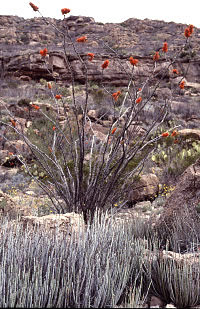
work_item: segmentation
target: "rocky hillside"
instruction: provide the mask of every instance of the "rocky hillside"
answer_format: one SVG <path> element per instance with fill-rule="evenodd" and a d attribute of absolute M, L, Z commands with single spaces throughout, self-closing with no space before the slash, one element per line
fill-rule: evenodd
<path fill-rule="evenodd" d="M 52 80 L 52 76 L 48 70 L 53 71 L 57 81 L 66 86 L 71 85 L 71 77 L 64 56 L 62 44 L 62 35 L 52 27 L 51 22 L 57 29 L 64 30 L 69 29 L 69 33 L 80 55 L 87 65 L 89 81 L 95 85 L 101 83 L 101 63 L 106 59 L 110 59 L 110 66 L 104 73 L 103 84 L 115 87 L 122 87 L 127 85 L 128 73 L 131 69 L 128 59 L 131 55 L 140 61 L 135 71 L 135 83 L 139 88 L 142 82 L 149 76 L 153 68 L 152 55 L 163 46 L 163 41 L 167 40 L 169 47 L 168 57 L 175 55 L 185 43 L 184 30 L 187 25 L 170 22 L 147 20 L 140 20 L 131 18 L 119 24 L 109 23 L 104 24 L 95 22 L 93 18 L 80 16 L 71 16 L 64 21 L 48 18 L 46 25 L 41 18 L 24 19 L 16 16 L 0 16 L 0 75 L 1 79 L 0 98 L 10 97 L 13 104 L 16 98 L 27 97 L 32 98 L 31 87 L 31 82 L 37 82 L 42 79 Z M 200 29 L 195 28 L 190 42 L 191 50 L 183 49 L 173 66 L 180 72 L 178 77 L 172 73 L 172 67 L 152 99 L 163 100 L 173 96 L 171 107 L 172 113 L 184 120 L 183 127 L 190 128 L 200 127 L 199 103 L 200 95 Z M 72 45 L 66 41 L 66 52 L 69 57 L 70 64 L 74 71 L 76 83 L 83 83 L 85 79 L 84 69 L 73 50 Z M 44 47 L 48 48 L 48 69 L 38 51 Z M 180 91 L 179 87 L 176 87 L 187 71 L 185 92 Z M 84 35 L 89 39 L 85 44 L 76 43 L 76 38 Z M 162 55 L 158 63 L 157 71 L 165 65 L 166 61 Z M 87 52 L 95 53 L 95 57 L 92 63 L 88 61 Z M 155 80 L 151 80 L 153 86 Z M 8 79 L 12 82 L 7 83 Z"/>
<path fill-rule="evenodd" d="M 146 76 L 152 68 L 152 56 L 156 50 L 162 47 L 163 41 L 167 40 L 169 47 L 169 51 L 168 55 L 174 55 L 185 42 L 184 31 L 186 25 L 172 22 L 168 23 L 163 21 L 141 20 L 131 18 L 124 22 L 119 24 L 109 23 L 96 23 L 93 18 L 78 16 L 71 16 L 64 21 L 48 18 L 48 23 L 52 23 L 59 29 L 63 30 L 67 24 L 69 33 L 83 58 L 89 52 L 95 53 L 95 60 L 93 64 L 89 66 L 89 78 L 95 81 L 100 79 L 100 64 L 104 58 L 112 58 L 115 64 L 106 74 L 106 79 L 114 84 L 122 85 L 126 83 L 127 77 L 115 59 L 119 57 L 124 65 L 129 56 L 135 56 L 140 60 L 141 70 L 140 75 Z M 50 78 L 49 74 L 43 67 L 38 54 L 39 49 L 46 47 L 48 48 L 50 57 L 49 61 L 58 75 L 57 77 L 62 80 L 70 79 L 66 71 L 62 48 L 62 36 L 49 24 L 45 24 L 42 18 L 38 18 L 26 19 L 15 16 L 0 16 L 0 45 L 1 75 L 18 77 L 22 75 L 27 75 L 34 79 L 38 79 L 42 77 Z M 192 51 L 192 56 L 190 68 L 188 75 L 188 81 L 198 82 L 200 75 L 200 29 L 195 28 L 194 34 L 191 41 Z M 71 63 L 76 72 L 76 79 L 81 82 L 83 73 L 72 48 L 71 44 L 66 44 L 66 51 L 70 56 Z M 183 72 L 188 62 L 188 52 L 183 50 L 179 63 L 176 64 Z M 76 43 L 76 38 L 83 35 L 87 35 L 88 40 L 86 44 L 80 44 Z M 112 50 L 107 47 L 108 44 Z M 118 56 L 114 53 L 118 52 Z"/>

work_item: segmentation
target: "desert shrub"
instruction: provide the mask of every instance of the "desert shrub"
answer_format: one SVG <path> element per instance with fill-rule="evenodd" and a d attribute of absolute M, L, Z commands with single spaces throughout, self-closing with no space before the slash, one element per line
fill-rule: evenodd
<path fill-rule="evenodd" d="M 174 58 L 166 55 L 168 47 L 165 42 L 160 54 L 156 53 L 152 54 L 152 73 L 142 82 L 139 78 L 140 85 L 137 81 L 137 76 L 141 76 L 137 67 L 139 61 L 137 56 L 135 60 L 132 56 L 127 59 L 127 66 L 121 65 L 120 58 L 116 50 L 106 44 L 107 48 L 114 57 L 105 60 L 100 67 L 99 79 L 100 87 L 95 89 L 90 87 L 88 71 L 88 61 L 93 61 L 93 53 L 82 56 L 84 52 L 83 44 L 87 44 L 87 38 L 84 36 L 76 39 L 70 35 L 67 23 L 63 22 L 63 27 L 57 27 L 49 21 L 48 22 L 63 39 L 63 49 L 67 73 L 70 77 L 71 91 L 70 109 L 66 111 L 64 95 L 69 94 L 62 89 L 62 94 L 58 93 L 59 89 L 56 85 L 55 74 L 49 70 L 49 64 L 47 59 L 48 49 L 40 50 L 41 60 L 55 84 L 48 84 L 48 92 L 51 96 L 52 103 L 56 109 L 56 116 L 52 117 L 36 104 L 32 104 L 32 108 L 36 109 L 43 117 L 42 119 L 33 119 L 33 122 L 42 122 L 40 132 L 43 142 L 36 139 L 34 143 L 31 137 L 18 130 L 15 125 L 6 124 L 10 130 L 14 130 L 26 143 L 33 153 L 35 160 L 48 178 L 46 184 L 36 177 L 37 182 L 49 196 L 54 203 L 57 212 L 62 213 L 72 209 L 83 213 L 86 223 L 91 212 L 93 216 L 96 208 L 105 209 L 112 208 L 113 204 L 123 200 L 126 202 L 126 196 L 125 192 L 127 184 L 149 158 L 157 142 L 164 137 L 156 130 L 164 121 L 168 113 L 169 107 L 167 99 L 160 101 L 151 123 L 145 123 L 145 130 L 140 134 L 136 129 L 134 139 L 129 133 L 130 127 L 136 125 L 140 119 L 146 119 L 152 109 L 151 101 L 158 88 L 169 80 L 169 71 L 173 66 L 183 48 L 187 45 L 189 53 L 191 51 L 190 38 L 186 39 L 184 46 L 178 51 Z M 97 132 L 87 114 L 89 93 L 93 94 L 96 102 L 108 102 L 111 107 L 114 121 L 110 124 L 107 134 L 103 136 Z M 127 86 L 120 90 L 112 90 L 106 87 L 106 81 L 110 78 L 107 74 L 111 65 L 115 67 L 116 61 L 124 74 L 125 71 L 127 78 Z M 84 86 L 84 91 L 81 95 L 81 105 L 82 117 L 79 117 L 79 107 L 77 92 L 80 87 L 75 84 L 77 77 L 71 64 L 71 56 L 66 51 L 67 43 L 72 47 L 74 59 L 80 64 L 81 76 L 81 82 Z M 60 112 L 60 107 L 63 107 L 66 126 L 62 128 L 59 120 Z M 21 159 L 29 174 L 34 177 L 25 159 Z M 58 208 L 56 202 L 62 198 L 65 206 Z M 160 57 L 167 61 L 165 67 L 159 66 Z M 38 12 L 37 7 L 30 3 L 31 7 Z M 89 156 L 89 162 L 85 163 L 85 156 Z M 153 132 L 158 132 L 154 137 L 150 138 Z M 90 125 L 91 133 L 86 130 Z M 134 162 L 132 169 L 127 168 Z M 120 119 L 124 119 L 124 123 L 120 124 Z M 42 121 L 46 119 L 47 125 Z M 141 155 L 141 160 L 136 156 Z M 45 17 L 41 18 L 45 23 Z M 183 78 L 186 73 L 182 72 Z M 121 100 L 119 105 L 117 99 Z M 13 118 L 11 111 L 9 115 Z"/>
<path fill-rule="evenodd" d="M 200 273 L 199 269 L 200 261 L 198 257 L 196 257 L 195 264 L 191 263 L 191 264 L 186 260 L 177 261 L 172 258 L 168 257 L 169 258 L 164 257 L 164 259 L 161 254 L 157 256 L 157 260 L 153 262 L 151 272 L 151 276 L 152 282 L 151 289 L 155 295 L 162 299 L 166 303 L 173 303 L 176 307 L 181 308 L 186 308 L 195 306 L 200 304 L 200 297 L 199 293 L 200 283 Z"/>
<path fill-rule="evenodd" d="M 144 263 L 145 245 L 143 239 L 137 239 L 134 235 L 134 225 L 121 224 L 117 225 L 110 219 L 104 215 L 96 213 L 92 224 L 88 224 L 85 234 L 72 235 L 67 237 L 60 234 L 59 229 L 54 233 L 42 232 L 36 228 L 28 228 L 24 230 L 19 223 L 11 225 L 9 221 L 5 221 L 2 227 L 0 235 L 0 262 L 1 266 L 0 287 L 1 294 L 0 303 L 1 307 L 23 307 L 44 308 L 49 307 L 62 308 L 98 308 L 113 307 L 120 304 L 124 299 L 123 295 L 127 295 L 127 288 L 131 286 L 133 290 L 137 291 L 137 303 L 141 302 L 142 294 L 139 290 L 141 281 L 142 269 Z"/>

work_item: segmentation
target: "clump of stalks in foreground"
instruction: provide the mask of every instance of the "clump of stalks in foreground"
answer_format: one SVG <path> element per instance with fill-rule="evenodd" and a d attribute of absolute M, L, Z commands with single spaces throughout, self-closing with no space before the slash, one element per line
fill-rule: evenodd
<path fill-rule="evenodd" d="M 194 26 L 189 26 L 185 32 L 186 42 L 173 58 L 167 57 L 168 45 L 165 41 L 161 52 L 155 52 L 152 61 L 153 66 L 152 73 L 139 86 L 137 80 L 139 73 L 139 60 L 131 56 L 127 60 L 127 67 L 120 62 L 120 56 L 113 49 L 108 46 L 115 60 L 119 62 L 122 72 L 126 72 L 128 81 L 123 93 L 123 99 L 119 107 L 116 103 L 122 94 L 121 90 L 111 93 L 104 85 L 104 76 L 111 66 L 112 59 L 106 59 L 101 66 L 101 86 L 112 99 L 113 120 L 109 127 L 105 138 L 98 140 L 93 125 L 87 113 L 89 92 L 90 88 L 88 81 L 88 64 L 95 64 L 95 53 L 89 53 L 85 55 L 81 55 L 78 50 L 79 44 L 87 44 L 88 37 L 83 36 L 74 40 L 71 36 L 64 16 L 71 11 L 65 8 L 61 10 L 64 17 L 63 24 L 63 29 L 59 29 L 42 15 L 36 5 L 30 3 L 31 7 L 42 16 L 42 20 L 52 26 L 63 39 L 62 43 L 66 66 L 70 74 L 72 90 L 71 97 L 71 106 L 67 110 L 64 97 L 56 92 L 56 87 L 48 83 L 56 113 L 55 117 L 51 117 L 36 104 L 30 105 L 38 112 L 51 124 L 52 130 L 48 133 L 52 137 L 43 141 L 46 146 L 46 151 L 37 146 L 24 131 L 19 121 L 15 120 L 14 115 L 9 111 L 11 123 L 1 122 L 15 132 L 29 147 L 34 159 L 46 175 L 46 181 L 36 178 L 32 173 L 26 160 L 17 153 L 19 161 L 23 164 L 28 172 L 37 182 L 50 198 L 55 208 L 56 212 L 61 213 L 72 211 L 82 212 L 86 221 L 94 214 L 96 208 L 103 209 L 113 209 L 115 204 L 123 206 L 126 202 L 127 193 L 130 189 L 132 179 L 141 172 L 145 162 L 154 151 L 158 140 L 169 135 L 176 127 L 170 128 L 169 132 L 163 132 L 155 137 L 155 133 L 167 116 L 171 98 L 160 102 L 151 124 L 141 133 L 138 123 L 140 116 L 144 117 L 151 107 L 151 99 L 157 90 L 164 81 L 170 70 L 176 75 L 178 71 L 172 67 L 186 45 L 190 46 L 189 42 Z M 83 70 L 85 98 L 82 108 L 82 115 L 81 120 L 78 114 L 80 108 L 77 104 L 75 84 L 75 73 L 69 59 L 70 55 L 65 48 L 70 45 L 73 49 L 73 53 L 81 64 Z M 56 83 L 53 72 L 49 69 L 47 57 L 49 52 L 45 47 L 40 53 L 46 69 Z M 65 124 L 63 128 L 58 120 L 61 106 L 64 108 L 65 118 Z M 184 88 L 184 73 L 182 80 L 178 86 L 181 92 Z M 145 91 L 153 82 L 153 86 L 149 92 Z M 166 66 L 161 66 L 162 62 L 166 62 Z M 89 161 L 84 160 L 87 154 Z M 91 133 L 87 132 L 88 125 Z M 159 81 L 155 81 L 159 75 Z"/>

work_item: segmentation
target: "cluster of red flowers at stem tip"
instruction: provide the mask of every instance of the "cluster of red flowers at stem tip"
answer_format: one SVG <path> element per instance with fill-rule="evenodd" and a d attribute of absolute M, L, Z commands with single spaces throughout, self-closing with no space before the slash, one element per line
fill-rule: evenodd
<path fill-rule="evenodd" d="M 34 11 L 38 11 L 40 9 L 38 7 L 31 2 L 29 4 L 32 8 Z"/>
<path fill-rule="evenodd" d="M 160 57 L 158 50 L 157 53 L 156 51 L 153 57 L 154 62 L 155 61 L 158 61 Z"/>
<path fill-rule="evenodd" d="M 40 54 L 43 58 L 44 57 L 46 56 L 48 51 L 47 48 L 42 49 L 44 50 L 40 50 Z"/>
<path fill-rule="evenodd" d="M 169 133 L 167 132 L 163 132 L 162 135 L 162 137 L 168 137 L 169 135 Z"/>
<path fill-rule="evenodd" d="M 112 96 L 116 102 L 118 100 L 119 96 L 121 93 L 121 91 L 118 91 L 114 93 L 113 92 Z"/>
<path fill-rule="evenodd" d="M 177 69 L 173 69 L 172 71 L 173 73 L 178 75 L 179 73 Z"/>
<path fill-rule="evenodd" d="M 52 89 L 52 85 L 49 81 L 47 84 L 47 85 L 49 89 Z"/>
<path fill-rule="evenodd" d="M 173 137 L 177 136 L 178 133 L 175 129 L 171 134 L 172 138 Z M 169 136 L 169 132 L 163 132 L 162 135 L 162 137 L 168 137 Z M 174 140 L 174 142 L 175 142 L 175 141 Z"/>
<path fill-rule="evenodd" d="M 78 38 L 75 40 L 79 43 L 83 43 L 87 41 L 87 37 L 85 36 L 83 36 Z"/>
<path fill-rule="evenodd" d="M 111 134 L 114 134 L 117 129 L 116 127 L 112 129 L 114 130 L 111 131 Z"/>
<path fill-rule="evenodd" d="M 174 137 L 175 136 L 178 134 L 176 130 L 174 130 L 171 135 L 172 136 Z"/>
<path fill-rule="evenodd" d="M 94 57 L 94 53 L 89 53 L 87 54 L 89 58 L 89 61 L 92 61 Z"/>
<path fill-rule="evenodd" d="M 192 34 L 194 30 L 194 26 L 193 25 L 189 25 L 189 27 L 185 28 L 184 34 L 186 38 L 189 38 Z"/>
<path fill-rule="evenodd" d="M 38 110 L 41 108 L 38 106 L 39 105 L 34 104 L 30 105 L 35 109 Z"/>
<path fill-rule="evenodd" d="M 109 60 L 105 60 L 103 64 L 102 65 L 102 69 L 106 69 L 107 68 L 109 64 Z"/>
<path fill-rule="evenodd" d="M 179 85 L 179 87 L 180 89 L 184 89 L 185 85 L 185 81 L 181 81 Z"/>
<path fill-rule="evenodd" d="M 61 9 L 62 14 L 64 15 L 70 13 L 70 9 L 66 8 L 62 8 L 64 9 Z"/>
<path fill-rule="evenodd" d="M 136 103 L 140 103 L 142 101 L 142 97 L 141 96 L 136 99 Z"/>
<path fill-rule="evenodd" d="M 129 59 L 129 63 L 130 62 L 132 66 L 136 66 L 138 64 L 138 60 L 133 58 L 132 55 Z"/>
<path fill-rule="evenodd" d="M 55 95 L 55 98 L 58 100 L 62 98 L 62 95 Z"/>
<path fill-rule="evenodd" d="M 54 132 L 56 129 L 56 127 L 54 126 L 52 128 Z"/>
<path fill-rule="evenodd" d="M 162 51 L 165 53 L 168 51 L 168 43 L 166 42 L 163 43 Z"/>
<path fill-rule="evenodd" d="M 15 126 L 16 128 L 16 121 L 12 119 L 10 119 L 10 121 L 14 128 Z"/>

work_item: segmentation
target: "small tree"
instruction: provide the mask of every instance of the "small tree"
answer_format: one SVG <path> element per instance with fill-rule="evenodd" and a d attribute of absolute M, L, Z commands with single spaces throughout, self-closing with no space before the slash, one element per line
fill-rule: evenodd
<path fill-rule="evenodd" d="M 110 125 L 106 136 L 98 140 L 94 125 L 87 113 L 88 107 L 88 100 L 90 87 L 88 79 L 88 63 L 95 61 L 95 53 L 89 53 L 83 56 L 78 51 L 79 44 L 86 44 L 89 39 L 85 36 L 77 38 L 76 43 L 70 35 L 67 23 L 63 23 L 63 30 L 58 29 L 54 24 L 49 21 L 48 22 L 63 38 L 62 42 L 65 61 L 71 77 L 71 105 L 67 108 L 63 96 L 56 92 L 56 80 L 53 73 L 49 70 L 47 58 L 48 52 L 47 48 L 40 50 L 40 54 L 54 83 L 48 83 L 56 114 L 52 115 L 45 112 L 36 104 L 31 105 L 32 109 L 38 111 L 48 124 L 48 139 L 43 139 L 43 147 L 39 147 L 37 142 L 33 142 L 30 135 L 26 134 L 19 122 L 14 119 L 14 115 L 9 111 L 11 123 L 1 122 L 12 130 L 24 141 L 31 151 L 34 159 L 41 168 L 46 176 L 46 181 L 35 177 L 31 172 L 30 166 L 22 156 L 17 157 L 23 163 L 29 173 L 49 196 L 52 201 L 57 212 L 64 213 L 72 210 L 82 212 L 86 221 L 88 220 L 88 215 L 93 215 L 96 208 L 107 209 L 117 203 L 123 205 L 127 200 L 126 196 L 134 176 L 139 174 L 149 156 L 154 150 L 158 140 L 169 135 L 173 128 L 154 137 L 158 127 L 163 123 L 168 112 L 170 100 L 164 100 L 157 108 L 157 112 L 146 129 L 142 131 L 138 124 L 138 120 L 146 115 L 151 106 L 151 100 L 156 91 L 164 81 L 170 69 L 174 74 L 178 74 L 177 70 L 172 67 L 185 46 L 189 44 L 189 40 L 193 30 L 193 25 L 189 26 L 185 31 L 186 43 L 173 58 L 167 57 L 168 45 L 165 41 L 161 52 L 156 51 L 152 58 L 153 67 L 152 74 L 137 88 L 137 72 L 139 64 L 138 57 L 130 56 L 127 60 L 127 67 L 121 64 L 119 54 L 107 45 L 115 58 L 120 63 L 122 71 L 126 72 L 129 81 L 124 89 L 112 92 L 104 86 L 104 73 L 111 65 L 112 59 L 106 59 L 101 66 L 101 86 L 110 97 L 113 114 L 113 120 Z M 75 73 L 71 65 L 66 48 L 67 43 L 71 45 L 78 60 L 82 64 L 84 75 L 84 103 L 81 107 L 82 116 L 78 115 L 80 108 L 77 103 L 75 81 Z M 61 108 L 63 108 L 65 116 L 65 126 L 60 126 L 59 117 Z M 158 80 L 149 92 L 144 91 L 159 76 Z M 65 15 L 69 13 L 69 9 L 65 8 L 61 10 L 65 21 Z M 33 10 L 40 13 L 38 7 L 30 3 Z M 184 79 L 179 85 L 180 89 L 184 89 Z M 163 63 L 165 60 L 167 65 L 159 67 L 159 62 Z M 90 128 L 91 135 L 86 131 L 86 126 Z M 84 160 L 86 156 L 90 157 L 88 161 Z M 41 15 L 44 22 L 48 21 Z M 36 123 L 36 118 L 32 124 Z"/>

